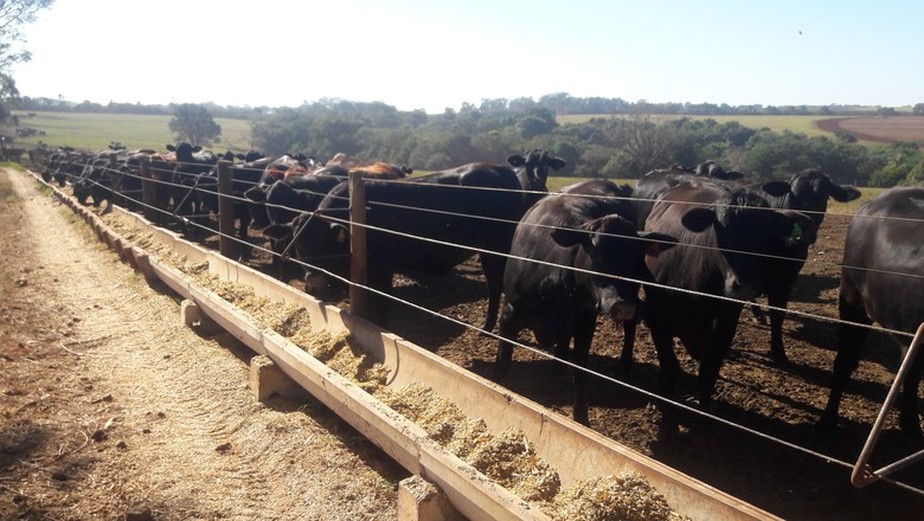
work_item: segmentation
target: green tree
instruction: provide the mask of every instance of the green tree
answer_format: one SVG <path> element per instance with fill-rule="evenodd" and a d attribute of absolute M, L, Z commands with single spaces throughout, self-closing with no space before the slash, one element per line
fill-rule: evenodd
<path fill-rule="evenodd" d="M 555 114 L 547 108 L 539 107 L 528 111 L 517 123 L 517 127 L 522 137 L 527 140 L 539 135 L 551 132 L 557 125 L 555 118 Z"/>
<path fill-rule="evenodd" d="M 178 141 L 187 141 L 196 146 L 208 146 L 217 140 L 221 134 L 221 127 L 215 121 L 206 108 L 195 104 L 181 104 L 176 106 L 173 117 L 169 123 L 169 128 Z"/>
<path fill-rule="evenodd" d="M 924 103 L 918 103 L 914 105 L 912 109 L 912 113 L 916 115 L 924 115 Z"/>
<path fill-rule="evenodd" d="M 21 33 L 21 26 L 34 22 L 39 11 L 48 8 L 53 4 L 53 0 L 0 0 L 0 123 L 7 123 L 10 119 L 9 104 L 20 96 L 11 73 L 11 69 L 14 64 L 30 61 L 31 57 L 30 52 L 22 47 L 24 39 Z"/>

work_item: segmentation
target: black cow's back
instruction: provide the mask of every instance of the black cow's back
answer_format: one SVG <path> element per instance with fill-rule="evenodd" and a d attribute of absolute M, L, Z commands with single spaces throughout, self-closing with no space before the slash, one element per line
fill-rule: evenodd
<path fill-rule="evenodd" d="M 875 321 L 883 328 L 913 334 L 924 320 L 924 264 L 921 260 L 924 253 L 924 187 L 890 189 L 860 206 L 851 222 L 845 244 L 839 300 L 839 343 L 828 402 L 819 422 L 819 432 L 823 438 L 831 438 L 836 425 L 840 401 L 853 372 L 858 365 L 869 331 L 868 325 Z M 924 358 L 919 354 L 910 367 L 903 385 L 900 403 L 900 425 L 904 434 L 918 444 L 924 444 L 921 428 L 918 389 L 924 367 Z M 908 344 L 908 338 L 895 336 L 904 347 Z"/>
<path fill-rule="evenodd" d="M 861 205 L 851 223 L 846 240 L 842 273 L 841 297 L 847 305 L 864 308 L 869 317 L 885 327 L 913 333 L 924 320 L 924 236 L 924 188 L 894 188 Z"/>

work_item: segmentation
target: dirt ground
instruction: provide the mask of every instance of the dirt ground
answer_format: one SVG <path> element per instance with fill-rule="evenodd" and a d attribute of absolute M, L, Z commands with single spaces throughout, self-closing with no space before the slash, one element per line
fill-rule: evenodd
<path fill-rule="evenodd" d="M 395 519 L 396 487 L 408 473 L 314 399 L 301 404 L 275 398 L 263 405 L 255 400 L 247 386 L 249 352 L 228 336 L 202 337 L 180 323 L 178 301 L 164 288 L 152 288 L 108 250 L 67 209 L 36 189 L 37 184 L 20 172 L 0 171 L 0 208 L 7 230 L 0 246 L 0 394 L 0 519 L 82 520 L 297 519 Z"/>
<path fill-rule="evenodd" d="M 394 486 L 405 475 L 372 446 L 318 404 L 256 404 L 246 390 L 246 354 L 226 338 L 203 339 L 178 324 L 177 303 L 168 294 L 154 291 L 77 226 L 65 226 L 62 211 L 16 174 L 18 189 L 26 198 L 25 211 L 3 209 L 17 235 L 1 244 L 8 263 L 2 267 L 4 300 L 0 305 L 3 375 L 3 420 L 0 516 L 65 519 L 116 518 L 131 510 L 149 508 L 157 519 L 331 519 L 394 518 Z M 592 427 L 607 436 L 783 518 L 814 520 L 922 519 L 924 496 L 881 482 L 859 491 L 849 485 L 849 468 L 825 459 L 853 462 L 861 448 L 898 365 L 898 349 L 886 338 L 874 338 L 842 406 L 843 428 L 838 444 L 817 444 L 813 428 L 825 403 L 836 341 L 836 326 L 823 320 L 790 315 L 783 329 L 791 365 L 777 368 L 767 356 L 770 332 L 743 314 L 731 355 L 722 370 L 713 414 L 763 434 L 756 434 L 710 423 L 693 428 L 669 444 L 656 442 L 659 416 L 648 397 L 616 383 L 594 379 L 588 389 Z M 496 341 L 412 308 L 397 308 L 390 327 L 397 333 L 483 376 L 491 378 Z M 471 324 L 481 324 L 486 307 L 485 286 L 473 261 L 446 277 L 419 276 L 398 278 L 396 296 Z M 789 308 L 814 315 L 836 317 L 838 270 L 849 215 L 828 215 L 800 279 Z M 571 385 L 567 372 L 534 354 L 517 349 L 511 371 L 501 384 L 570 417 Z M 635 365 L 630 374 L 615 373 L 614 361 L 623 333 L 608 320 L 600 319 L 590 367 L 629 385 L 654 392 L 658 365 L 647 328 L 640 326 Z M 897 431 L 893 413 L 872 463 L 877 467 L 913 452 Z M 894 476 L 919 489 L 924 488 L 924 468 L 920 463 Z M 677 347 L 687 377 L 682 383 L 689 392 L 695 384 L 696 365 Z M 257 254 L 248 264 L 270 272 L 266 255 Z M 765 439 L 767 435 L 818 453 L 814 455 Z M 285 278 L 299 286 L 297 269 Z"/>

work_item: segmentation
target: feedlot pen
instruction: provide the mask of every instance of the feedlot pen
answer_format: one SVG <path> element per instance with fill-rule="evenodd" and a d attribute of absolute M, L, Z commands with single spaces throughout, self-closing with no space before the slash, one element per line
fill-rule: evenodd
<path fill-rule="evenodd" d="M 598 431 L 775 514 L 794 519 L 868 519 L 874 512 L 895 519 L 913 519 L 921 510 L 921 497 L 883 484 L 862 492 L 850 489 L 847 479 L 849 471 L 837 466 L 823 465 L 785 447 L 779 447 L 722 426 L 714 426 L 709 440 L 692 438 L 666 447 L 650 441 L 657 424 L 656 413 L 645 404 L 647 398 L 617 390 L 603 381 L 591 385 L 591 425 Z M 735 348 L 737 352 L 724 368 L 719 415 L 800 444 L 809 438 L 816 411 L 805 405 L 802 393 L 818 395 L 807 402 L 820 410 L 826 395 L 823 363 L 799 363 L 799 353 L 831 339 L 831 326 L 804 323 L 788 329 L 796 371 L 769 371 L 765 366 L 766 330 L 747 325 L 743 316 Z M 584 438 L 610 446 L 615 444 L 570 422 L 568 375 L 549 370 L 550 363 L 527 353 L 520 355 L 505 386 L 563 414 L 557 415 L 469 373 L 460 373 L 476 387 L 490 389 L 503 412 L 500 419 L 481 414 L 489 424 L 509 416 L 510 402 L 536 418 L 540 426 L 535 437 L 519 425 L 537 447 L 549 443 L 549 453 L 564 452 L 564 461 L 590 460 L 599 465 L 600 457 L 562 441 L 577 432 Z M 487 376 L 496 343 L 459 327 L 433 324 L 436 319 L 411 309 L 396 316 L 394 330 L 450 361 Z M 696 518 L 729 518 L 730 514 L 695 515 L 698 511 L 685 496 L 703 494 L 710 507 L 746 512 L 745 516 L 763 517 L 768 514 L 698 483 L 635 452 L 629 451 L 631 463 L 682 480 L 688 489 L 670 502 L 677 510 Z M 360 342 L 376 358 L 381 358 L 390 370 L 409 361 L 394 359 L 402 340 L 330 307 L 315 304 L 321 317 L 332 329 L 351 328 Z M 448 281 L 456 301 L 434 305 L 453 317 L 483 313 L 482 288 L 475 273 L 465 267 Z M 176 252 L 206 256 L 210 271 L 243 281 L 256 288 L 275 286 L 267 277 L 163 233 Z M 627 381 L 650 390 L 657 370 L 645 331 L 641 330 L 639 360 Z M 617 346 L 619 332 L 609 324 L 601 324 L 591 366 L 605 374 L 613 358 L 596 346 Z M 225 310 L 227 327 L 236 327 L 244 343 L 281 342 L 265 331 L 247 326 L 233 310 Z M 430 280 L 425 285 L 406 283 L 397 292 L 422 298 L 425 306 L 439 301 L 449 290 Z M 830 273 L 812 272 L 808 264 L 806 276 L 820 288 L 813 297 L 820 308 L 831 296 Z M 179 278 L 171 287 L 197 301 L 207 302 L 212 298 Z M 878 388 L 862 397 L 875 402 L 881 386 L 883 396 L 888 385 L 874 369 L 856 376 L 872 380 Z M 859 445 L 868 429 L 865 416 L 849 426 L 848 442 Z M 101 231 L 128 258 L 144 264 L 143 254 Z M 830 238 L 846 227 L 846 220 L 828 219 L 820 236 Z M 457 368 L 418 348 L 414 353 L 433 365 L 457 372 Z M 825 250 L 821 244 L 816 267 L 836 263 L 839 252 Z M 407 465 L 426 465 L 419 448 L 398 448 L 406 451 Z M 402 366 L 391 383 L 417 381 L 422 377 Z M 460 408 L 476 406 L 465 401 L 484 402 L 474 391 L 460 393 Z M 900 452 L 889 430 L 885 436 L 885 458 Z M 771 413 L 762 408 L 767 396 L 780 403 L 791 397 L 792 409 L 771 405 Z M 566 465 L 556 465 L 566 483 L 578 479 L 567 472 L 581 472 Z M 920 469 L 911 469 L 906 480 L 921 486 Z M 504 509 L 522 502 L 501 493 Z M 833 455 L 849 461 L 855 456 L 849 448 Z M 283 290 L 288 299 L 310 298 L 296 291 Z M 549 435 L 551 425 L 561 428 L 563 434 Z M 876 361 L 891 369 L 894 360 Z M 745 394 L 752 402 L 737 402 Z M 619 468 L 627 463 L 615 463 L 611 468 Z M 448 388 L 459 387 L 455 379 Z"/>

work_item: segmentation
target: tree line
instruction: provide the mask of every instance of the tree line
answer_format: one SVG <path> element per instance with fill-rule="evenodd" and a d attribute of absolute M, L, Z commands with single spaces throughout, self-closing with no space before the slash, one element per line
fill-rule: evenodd
<path fill-rule="evenodd" d="M 924 156 L 913 142 L 870 148 L 860 145 L 849 133 L 812 137 L 796 132 L 749 128 L 736 121 L 720 123 L 713 119 L 684 117 L 658 118 L 646 113 L 595 117 L 585 122 L 560 124 L 554 111 L 541 103 L 525 104 L 512 109 L 509 104 L 473 106 L 464 104 L 458 112 L 450 109 L 439 115 L 428 115 L 421 111 L 401 112 L 385 104 L 332 101 L 279 110 L 252 121 L 253 144 L 272 154 L 301 151 L 325 160 L 338 152 L 413 166 L 420 170 L 438 170 L 480 160 L 502 162 L 509 154 L 537 148 L 546 149 L 566 160 L 569 166 L 558 175 L 581 177 L 637 178 L 652 170 L 679 164 L 693 166 L 711 158 L 726 168 L 741 171 L 755 179 L 778 179 L 808 168 L 820 168 L 841 183 L 881 187 L 924 182 Z"/>
<path fill-rule="evenodd" d="M 236 109 L 239 113 L 209 104 L 170 105 L 172 132 L 206 146 L 220 135 L 220 127 L 212 121 L 213 116 L 247 118 L 251 123 L 250 146 L 271 155 L 300 152 L 324 160 L 340 152 L 357 157 L 408 165 L 418 170 L 438 170 L 476 161 L 503 162 L 508 155 L 539 147 L 566 159 L 568 166 L 559 175 L 582 177 L 637 178 L 649 171 L 678 164 L 691 166 L 712 159 L 727 169 L 738 170 L 755 179 L 778 179 L 807 168 L 820 168 L 838 182 L 880 187 L 924 183 L 924 156 L 913 142 L 870 148 L 859 145 L 849 133 L 810 137 L 802 133 L 748 128 L 735 121 L 720 123 L 713 119 L 673 114 L 670 118 L 658 117 L 649 105 L 627 104 L 625 111 L 599 115 L 606 104 L 594 98 L 579 99 L 564 95 L 549 95 L 535 101 L 530 98 L 485 100 L 478 106 L 466 103 L 458 110 L 448 108 L 441 114 L 427 114 L 423 110 L 401 111 L 384 103 L 325 99 L 297 107 Z M 579 107 L 598 115 L 583 122 L 561 124 L 559 115 Z M 42 109 L 22 103 L 19 108 Z"/>

